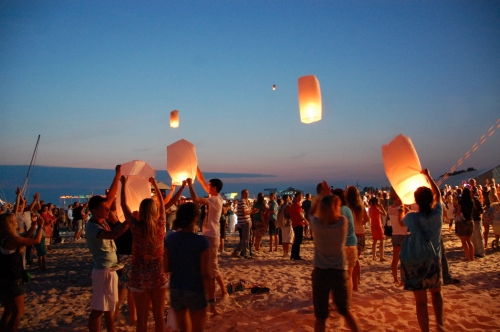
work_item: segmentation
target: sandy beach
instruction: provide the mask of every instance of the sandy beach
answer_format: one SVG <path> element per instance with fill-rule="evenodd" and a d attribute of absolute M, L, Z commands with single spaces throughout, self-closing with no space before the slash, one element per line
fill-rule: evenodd
<path fill-rule="evenodd" d="M 227 238 L 226 251 L 219 260 L 226 283 L 244 280 L 250 285 L 257 285 L 271 288 L 269 293 L 253 295 L 249 290 L 234 292 L 227 301 L 218 303 L 218 315 L 208 320 L 206 331 L 313 331 L 314 321 L 311 286 L 313 243 L 307 239 L 302 246 L 302 256 L 306 261 L 294 262 L 283 258 L 281 248 L 277 252 L 269 253 L 267 238 L 260 252 L 255 253 L 255 259 L 249 260 L 230 257 L 230 251 L 237 243 L 237 232 Z M 84 241 L 73 242 L 70 232 L 65 234 L 65 243 L 55 245 L 47 257 L 47 271 L 41 272 L 34 264 L 27 268 L 34 278 L 27 286 L 24 315 L 21 321 L 20 331 L 86 331 L 90 309 L 92 260 Z M 500 250 L 492 251 L 490 244 L 485 257 L 469 263 L 465 262 L 459 239 L 445 228 L 443 235 L 453 277 L 458 278 L 460 283 L 443 287 L 445 306 L 445 327 L 450 331 L 498 331 L 500 324 Z M 367 235 L 367 249 L 362 256 L 362 283 L 359 291 L 354 293 L 351 305 L 364 331 L 419 331 L 412 293 L 393 284 L 390 269 L 392 254 L 391 240 L 386 241 L 386 262 L 371 261 L 371 237 Z M 344 321 L 334 310 L 327 322 L 327 331 L 348 331 Z M 135 331 L 135 327 L 127 326 L 128 310 L 124 307 L 122 311 L 123 316 L 117 324 L 117 331 Z M 436 328 L 432 307 L 429 302 L 431 329 Z M 151 312 L 147 331 L 155 330 Z M 493 238 L 491 232 L 489 244 Z"/>

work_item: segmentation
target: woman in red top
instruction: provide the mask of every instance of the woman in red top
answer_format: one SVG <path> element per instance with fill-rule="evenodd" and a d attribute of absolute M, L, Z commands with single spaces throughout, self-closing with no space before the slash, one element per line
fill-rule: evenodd
<path fill-rule="evenodd" d="M 378 197 L 374 197 L 370 199 L 369 215 L 371 220 L 372 241 L 373 240 L 372 246 L 373 260 L 377 259 L 376 251 L 376 247 L 377 241 L 380 241 L 379 249 L 380 253 L 380 262 L 385 261 L 384 254 L 384 242 L 385 238 L 382 225 L 381 216 L 386 216 L 387 214 L 383 206 L 379 202 Z"/>
<path fill-rule="evenodd" d="M 50 248 L 51 240 L 53 236 L 53 226 L 57 218 L 52 215 L 50 211 L 51 211 L 51 204 L 47 204 L 42 206 L 42 209 L 40 214 L 44 220 L 43 229 L 46 238 L 48 238 L 48 243 L 46 243 L 47 249 L 48 250 L 52 249 Z"/>

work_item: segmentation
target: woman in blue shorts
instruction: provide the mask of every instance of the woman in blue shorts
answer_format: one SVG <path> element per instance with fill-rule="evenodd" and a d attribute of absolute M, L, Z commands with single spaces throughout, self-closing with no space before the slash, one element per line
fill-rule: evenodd
<path fill-rule="evenodd" d="M 170 273 L 170 302 L 181 331 L 203 331 L 206 320 L 206 310 L 207 304 L 205 289 L 208 289 L 210 278 L 208 270 L 208 253 L 209 243 L 204 237 L 196 234 L 197 229 L 196 224 L 199 218 L 199 210 L 197 204 L 189 202 L 181 205 L 177 211 L 174 227 L 177 231 L 167 236 L 165 241 L 164 260 L 165 272 Z"/>

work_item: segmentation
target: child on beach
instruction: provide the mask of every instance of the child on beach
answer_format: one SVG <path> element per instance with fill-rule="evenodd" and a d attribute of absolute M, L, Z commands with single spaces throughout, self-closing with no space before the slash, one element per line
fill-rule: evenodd
<path fill-rule="evenodd" d="M 164 264 L 165 272 L 170 273 L 170 289 L 171 305 L 181 331 L 203 331 L 205 326 L 207 302 L 205 292 L 210 289 L 211 278 L 209 274 L 208 257 L 209 242 L 206 238 L 195 233 L 197 229 L 196 224 L 199 217 L 199 210 L 196 203 L 186 203 L 179 206 L 174 226 L 178 231 L 172 233 L 165 239 Z"/>

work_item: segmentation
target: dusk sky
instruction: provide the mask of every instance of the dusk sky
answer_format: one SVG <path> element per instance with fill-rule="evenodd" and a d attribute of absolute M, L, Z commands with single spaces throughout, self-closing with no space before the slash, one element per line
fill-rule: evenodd
<path fill-rule="evenodd" d="M 276 175 L 251 180 L 263 183 L 317 182 L 324 179 L 336 183 L 355 182 L 386 185 L 380 148 L 400 133 L 411 137 L 422 163 L 436 177 L 448 171 L 494 125 L 500 117 L 500 1 L 488 1 L 177 1 L 8 1 L 0 1 L 0 165 L 29 165 L 38 134 L 42 135 L 36 164 L 48 166 L 113 169 L 115 165 L 135 159 L 145 160 L 158 170 L 166 170 L 166 146 L 182 138 L 196 145 L 200 169 L 206 172 L 254 173 Z M 297 78 L 314 73 L 320 82 L 323 101 L 323 120 L 308 125 L 300 123 L 297 94 Z M 500 164 L 500 128 L 457 169 L 494 167 Z M 169 128 L 169 112 L 179 110 L 180 128 Z"/>

